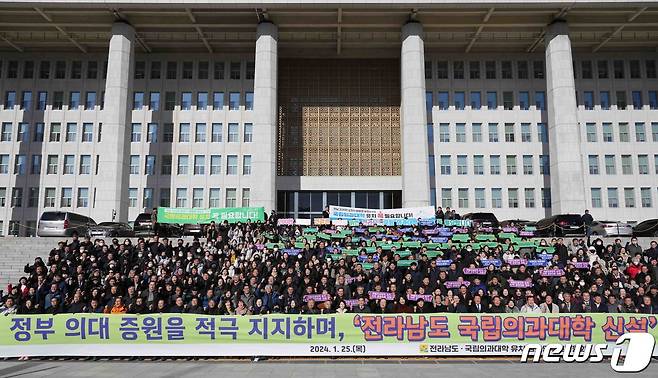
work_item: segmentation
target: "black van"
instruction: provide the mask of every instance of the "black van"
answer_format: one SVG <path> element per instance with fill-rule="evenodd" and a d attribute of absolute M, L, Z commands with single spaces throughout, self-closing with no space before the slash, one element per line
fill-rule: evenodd
<path fill-rule="evenodd" d="M 477 212 L 475 213 L 468 213 L 463 215 L 462 218 L 464 220 L 471 220 L 473 227 L 477 228 L 481 227 L 482 228 L 488 228 L 499 229 L 499 222 L 496 217 L 493 213 L 481 212 Z"/>
<path fill-rule="evenodd" d="M 539 236 L 555 236 L 578 235 L 585 235 L 585 227 L 581 215 L 575 214 L 560 214 L 559 215 L 555 215 L 543 219 L 537 222 L 536 227 L 537 229 L 536 234 Z"/>

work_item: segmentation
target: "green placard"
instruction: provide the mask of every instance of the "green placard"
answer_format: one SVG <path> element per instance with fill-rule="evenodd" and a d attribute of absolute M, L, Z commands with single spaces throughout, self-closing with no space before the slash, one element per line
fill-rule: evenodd
<path fill-rule="evenodd" d="M 428 258 L 435 258 L 439 256 L 443 256 L 443 252 L 438 250 L 434 250 L 432 251 L 428 251 L 424 254 L 426 254 Z"/>
<path fill-rule="evenodd" d="M 412 263 L 416 263 L 416 260 L 400 260 L 396 263 L 398 267 L 409 267 Z"/>
<path fill-rule="evenodd" d="M 326 240 L 330 240 L 331 238 L 331 236 L 327 234 L 323 233 L 318 233 L 317 236 L 318 239 Z"/>
<path fill-rule="evenodd" d="M 496 236 L 491 234 L 477 234 L 475 240 L 480 241 L 496 241 Z"/>
<path fill-rule="evenodd" d="M 470 235 L 466 234 L 456 234 L 452 236 L 451 240 L 454 242 L 469 242 L 470 240 Z"/>
<path fill-rule="evenodd" d="M 247 222 L 247 221 L 260 222 L 264 221 L 264 207 L 258 207 L 220 208 L 177 208 L 159 207 L 157 219 L 159 223 L 188 224 L 208 224 L 212 221 L 219 223 L 226 221 L 230 223 Z"/>
<path fill-rule="evenodd" d="M 411 252 L 407 250 L 408 251 L 399 251 L 395 253 L 395 255 L 399 255 L 401 258 L 405 258 L 410 256 L 411 254 Z"/>

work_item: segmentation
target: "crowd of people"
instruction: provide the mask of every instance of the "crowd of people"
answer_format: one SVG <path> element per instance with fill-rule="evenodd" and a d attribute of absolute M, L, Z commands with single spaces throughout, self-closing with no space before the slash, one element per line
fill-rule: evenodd
<path fill-rule="evenodd" d="M 539 249 L 515 249 L 508 238 L 494 247 L 469 243 L 453 244 L 441 254 L 432 254 L 424 247 L 410 250 L 411 264 L 402 264 L 395 248 L 381 248 L 381 242 L 391 243 L 407 236 L 419 240 L 425 237 L 424 229 L 431 226 L 390 226 L 371 233 L 368 228 L 329 225 L 319 226 L 319 230 L 334 234 L 342 230 L 340 238 L 318 239 L 291 253 L 296 242 L 302 241 L 304 225 L 277 225 L 276 216 L 264 223 L 210 224 L 205 228 L 203 237 L 188 241 L 153 237 L 110 241 L 73 236 L 70 240 L 60 242 L 47 256 L 25 266 L 25 275 L 0 298 L 0 314 L 119 313 L 176 313 L 250 315 L 274 313 L 304 314 L 349 313 L 583 313 L 658 313 L 658 244 L 640 245 L 636 238 L 605 245 L 602 240 L 586 237 L 541 240 L 542 253 L 552 253 L 545 267 L 510 263 L 519 259 L 538 259 Z M 347 255 L 337 259 L 328 257 L 346 250 L 358 250 L 358 255 Z M 558 275 L 540 275 L 541 269 L 562 272 Z M 264 247 L 271 242 L 279 242 L 274 248 Z M 522 281 L 528 283 L 522 287 L 511 285 Z M 474 274 L 472 268 L 487 268 Z M 366 254 L 367 247 L 377 249 Z M 495 260 L 500 264 L 483 264 Z M 472 237 L 478 231 L 470 228 Z"/>

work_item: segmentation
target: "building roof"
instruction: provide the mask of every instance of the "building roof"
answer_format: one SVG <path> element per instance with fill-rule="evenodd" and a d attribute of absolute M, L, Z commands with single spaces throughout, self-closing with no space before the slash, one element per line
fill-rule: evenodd
<path fill-rule="evenodd" d="M 401 26 L 412 18 L 423 24 L 426 35 L 426 50 L 456 53 L 499 52 L 541 52 L 546 25 L 556 18 L 565 18 L 569 24 L 573 49 L 582 52 L 613 51 L 658 51 L 658 1 L 592 1 L 588 0 L 520 1 L 463 0 L 459 1 L 428 0 L 360 1 L 334 0 L 327 2 L 308 0 L 284 1 L 279 0 L 245 1 L 178 0 L 175 4 L 153 0 L 131 1 L 101 1 L 63 0 L 37 1 L 0 1 L 0 51 L 56 51 L 104 52 L 107 48 L 112 22 L 124 19 L 136 28 L 138 39 L 138 52 L 203 52 L 254 51 L 257 22 L 268 20 L 278 25 L 280 48 L 291 53 L 307 53 L 311 50 L 318 55 L 357 55 L 370 51 L 399 52 Z"/>

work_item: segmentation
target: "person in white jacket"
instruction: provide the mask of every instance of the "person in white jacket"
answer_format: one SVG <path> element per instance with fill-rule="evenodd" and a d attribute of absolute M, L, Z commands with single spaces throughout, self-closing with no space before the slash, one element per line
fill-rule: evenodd
<path fill-rule="evenodd" d="M 558 305 L 553 302 L 552 296 L 548 295 L 545 298 L 545 302 L 543 303 L 539 306 L 541 310 L 542 313 L 560 313 L 560 310 Z"/>
<path fill-rule="evenodd" d="M 526 299 L 526 304 L 521 307 L 520 312 L 521 313 L 535 313 L 540 314 L 543 312 L 542 311 L 539 306 L 535 303 L 535 298 L 532 296 L 528 296 Z"/>

